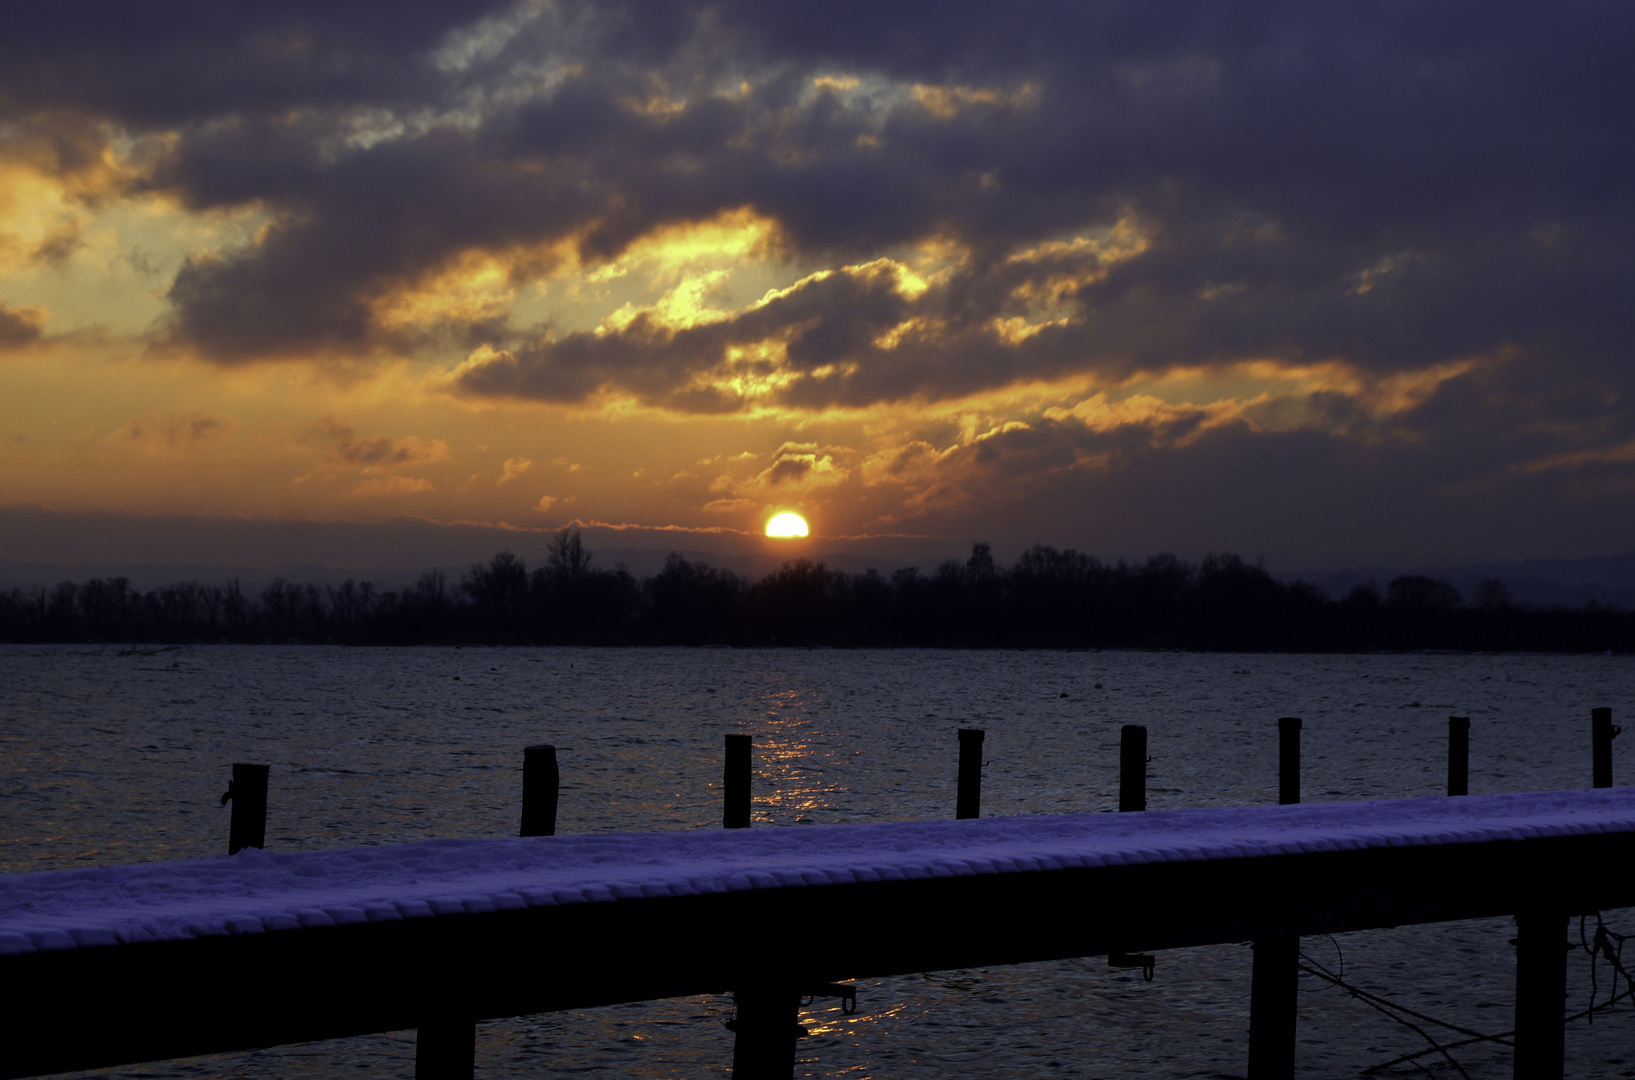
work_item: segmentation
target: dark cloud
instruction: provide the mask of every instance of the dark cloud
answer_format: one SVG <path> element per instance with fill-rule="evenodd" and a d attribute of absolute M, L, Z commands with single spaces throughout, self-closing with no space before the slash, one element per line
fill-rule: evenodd
<path fill-rule="evenodd" d="M 261 206 L 274 221 L 256 246 L 187 262 L 172 281 L 166 342 L 218 362 L 493 346 L 498 358 L 464 372 L 461 393 L 568 403 L 613 390 L 681 412 L 745 409 L 749 397 L 705 376 L 747 344 L 783 341 L 790 374 L 770 398 L 795 409 L 945 397 L 1085 370 L 1115 379 L 1135 371 L 1252 360 L 1340 361 L 1378 377 L 1499 354 L 1510 395 L 1536 402 L 1532 425 L 1593 425 L 1609 439 L 1635 434 L 1628 346 L 1635 275 L 1634 98 L 1624 84 L 1635 10 L 1623 5 L 1261 3 L 826 4 L 560 4 L 518 7 L 293 4 L 34 7 L 10 20 L 0 50 L 0 99 L 17 122 L 82 134 L 97 122 L 168 137 L 137 183 L 201 209 Z M 488 251 L 523 269 L 549 245 L 569 243 L 592 265 L 657 228 L 746 207 L 777 220 L 790 265 L 856 265 L 936 235 L 963 246 L 969 258 L 921 294 L 876 271 L 837 273 L 715 323 L 678 329 L 642 315 L 614 334 L 564 333 L 481 312 L 407 330 L 378 317 L 378 300 L 426 283 L 462 254 Z M 1140 250 L 1102 263 L 1084 250 L 1015 258 L 1039 245 L 1123 223 L 1141 236 Z M 1004 331 L 997 319 L 1053 320 L 1039 333 Z"/>
<path fill-rule="evenodd" d="M 21 348 L 40 339 L 47 312 L 36 307 L 10 308 L 0 301 L 0 350 Z"/>

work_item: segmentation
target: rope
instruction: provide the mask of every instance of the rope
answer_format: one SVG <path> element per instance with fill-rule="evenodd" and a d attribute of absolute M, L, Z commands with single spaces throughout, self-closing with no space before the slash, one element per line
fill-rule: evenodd
<path fill-rule="evenodd" d="M 1422 1071 L 1429 1072 L 1417 1059 L 1433 1053 L 1441 1053 L 1463 1075 L 1467 1075 L 1448 1054 L 1450 1050 L 1482 1042 L 1492 1042 L 1513 1046 L 1514 1030 L 1486 1036 L 1415 1012 L 1381 997 L 1354 988 L 1334 978 L 1331 974 L 1313 970 L 1302 965 L 1302 969 L 1320 977 L 1330 979 L 1357 997 L 1419 1033 L 1431 1046 L 1364 1069 L 1363 1074 L 1373 1074 L 1401 1064 L 1412 1064 Z M 1597 929 L 1593 937 L 1586 933 L 1587 915 L 1580 920 L 1580 945 L 1591 957 L 1592 992 L 1589 1007 L 1563 1018 L 1563 1024 L 1584 1018 L 1593 1023 L 1594 1013 L 1608 1009 L 1625 998 L 1635 1000 L 1635 979 L 1624 965 L 1621 957 L 1623 945 L 1630 935 L 1622 935 L 1607 929 L 1597 912 Z M 1469 1037 L 1439 1045 L 1422 1030 L 1387 1011 L 1387 1007 Z M 1606 1001 L 1597 1003 L 1598 990 L 1595 967 L 1598 959 L 1604 955 L 1615 971 L 1614 985 Z M 1617 975 L 1624 976 L 1625 990 L 1617 991 Z"/>

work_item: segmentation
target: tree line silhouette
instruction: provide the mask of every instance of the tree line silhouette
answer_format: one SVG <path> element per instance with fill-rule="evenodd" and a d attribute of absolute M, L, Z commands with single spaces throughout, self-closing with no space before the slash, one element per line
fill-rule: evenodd
<path fill-rule="evenodd" d="M 1008 567 L 997 564 L 987 543 L 976 543 L 966 561 L 948 560 L 929 575 L 912 566 L 892 573 L 846 573 L 800 558 L 757 580 L 671 553 L 659 574 L 637 579 L 622 565 L 599 569 L 575 529 L 553 536 L 543 564 L 532 570 L 510 551 L 471 567 L 456 584 L 434 570 L 402 590 L 380 590 L 367 581 L 323 587 L 277 580 L 254 596 L 233 579 L 218 585 L 187 581 L 142 593 L 120 577 L 0 591 L 0 640 L 11 642 L 331 642 L 357 644 L 521 644 L 1130 648 L 1259 651 L 1438 650 L 1635 651 L 1635 613 L 1607 607 L 1535 608 L 1512 603 L 1503 581 L 1484 580 L 1468 605 L 1454 585 L 1412 574 L 1334 600 L 1307 582 L 1284 583 L 1234 554 L 1209 555 L 1196 565 L 1165 553 L 1138 563 L 1104 563 L 1083 553 L 1035 545 Z"/>

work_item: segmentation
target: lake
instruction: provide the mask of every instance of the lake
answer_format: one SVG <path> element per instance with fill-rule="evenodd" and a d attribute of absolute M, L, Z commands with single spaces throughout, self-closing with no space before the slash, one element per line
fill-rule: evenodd
<path fill-rule="evenodd" d="M 1148 726 L 1150 809 L 1277 802 L 1277 717 L 1302 716 L 1304 801 L 1440 795 L 1445 788 L 1447 717 L 1471 717 L 1470 791 L 1484 793 L 1590 786 L 1589 709 L 1608 705 L 1626 727 L 1635 707 L 1635 657 L 1511 655 L 1321 655 L 861 650 L 209 647 L 0 646 L 0 872 L 210 856 L 225 851 L 229 810 L 218 804 L 234 760 L 270 763 L 268 848 L 311 849 L 517 832 L 522 746 L 554 742 L 562 769 L 559 833 L 719 828 L 722 735 L 749 732 L 755 741 L 755 826 L 805 828 L 835 823 L 953 816 L 958 726 L 986 729 L 983 815 L 1111 811 L 1116 808 L 1120 725 Z M 1096 959 L 862 981 L 854 1017 L 823 1001 L 807 1013 L 798 1074 L 822 1077 L 1198 1077 L 1243 1075 L 1250 950 L 1227 946 L 1160 953 L 1153 983 Z M 477 1070 L 488 1078 L 590 1073 L 656 1078 L 725 1075 L 731 1057 L 730 999 L 710 997 L 523 1018 L 480 1027 Z M 1306 952 L 1368 990 L 1450 1023 L 1494 1033 L 1511 1026 L 1512 922 L 1487 920 L 1304 940 Z M 102 1075 L 204 1077 L 413 1076 L 412 1031 L 108 1071 Z M 1424 1040 L 1338 989 L 1302 978 L 1299 1073 L 1304 1077 L 1345 1077 L 1427 1046 Z M 1569 1076 L 1635 1078 L 1635 1009 L 1629 1002 L 1568 1028 Z M 824 936 L 845 934 L 845 911 L 820 926 L 763 928 L 770 946 L 821 949 Z M 1453 1051 L 1470 1076 L 1509 1076 L 1508 1049 L 1484 1044 Z M 1582 952 L 1572 960 L 1569 1008 L 1588 1004 L 1591 968 Z M 1619 782 L 1635 777 L 1635 752 L 1615 743 Z M 1635 910 L 1605 913 L 1610 930 L 1635 934 Z M 1435 1075 L 1457 1075 L 1435 1056 L 1419 1059 Z M 1425 1075 L 1409 1062 L 1374 1075 Z"/>

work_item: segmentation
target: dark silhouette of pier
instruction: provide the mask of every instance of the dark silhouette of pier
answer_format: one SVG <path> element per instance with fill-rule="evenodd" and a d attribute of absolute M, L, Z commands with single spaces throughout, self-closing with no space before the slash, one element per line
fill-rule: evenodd
<path fill-rule="evenodd" d="M 1635 789 L 1298 805 L 1298 719 L 1279 721 L 1282 806 L 1205 811 L 1141 811 L 1145 793 L 1121 792 L 1122 813 L 774 830 L 487 841 L 536 845 L 542 881 L 567 867 L 609 884 L 598 899 L 572 899 L 253 933 L 208 921 L 174 939 L 63 946 L 48 939 L 77 913 L 52 921 L 32 949 L 0 918 L 1 978 L 13 989 L 0 1077 L 17 1077 L 411 1028 L 420 1030 L 417 1073 L 424 1080 L 471 1077 L 476 1023 L 488 1019 L 699 994 L 732 994 L 736 1002 L 734 1075 L 743 1080 L 791 1075 L 802 997 L 851 995 L 843 980 L 1094 956 L 1149 969 L 1155 951 L 1254 940 L 1249 1067 L 1251 1080 L 1286 1080 L 1294 1074 L 1294 997 L 1299 937 L 1514 914 L 1518 927 L 1515 1076 L 1528 1080 L 1562 1077 L 1566 924 L 1570 917 L 1635 905 Z M 554 823 L 557 768 L 554 750 L 528 748 L 522 833 Z M 689 873 L 719 881 L 754 873 L 767 879 L 743 887 L 617 886 L 651 863 L 655 844 L 672 848 Z M 748 806 L 749 739 L 730 735 L 723 823 L 732 828 Z M 960 816 L 979 807 L 981 732 L 961 731 Z M 1144 730 L 1126 728 L 1120 762 L 1125 785 L 1144 784 Z M 1596 785 L 1611 787 L 1611 712 L 1595 709 Z M 1452 718 L 1450 788 L 1468 728 Z"/>

